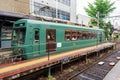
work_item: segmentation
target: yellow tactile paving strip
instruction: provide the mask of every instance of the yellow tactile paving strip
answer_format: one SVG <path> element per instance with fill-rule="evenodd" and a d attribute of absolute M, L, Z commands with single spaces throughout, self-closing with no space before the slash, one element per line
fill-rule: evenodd
<path fill-rule="evenodd" d="M 4 52 L 0 52 L 0 55 L 3 54 L 1 55 L 8 54 L 12 53 L 12 51 L 6 51 Z"/>
<path fill-rule="evenodd" d="M 38 64 L 43 62 L 48 61 L 48 57 L 47 56 L 45 57 L 41 57 L 43 58 L 33 60 L 28 62 L 23 63 L 14 65 L 1 68 L 0 69 L 0 74 L 8 72 L 22 68 L 28 67 L 33 65 Z M 110 46 L 111 45 L 115 45 L 112 43 L 105 43 L 103 44 L 96 46 L 98 47 L 94 46 L 85 48 L 71 51 L 66 52 L 58 54 L 52 55 L 50 55 L 50 60 L 56 59 L 62 57 L 66 56 L 71 55 L 74 53 L 74 54 L 79 52 L 80 53 L 82 54 L 84 52 L 91 51 L 97 48 Z"/>

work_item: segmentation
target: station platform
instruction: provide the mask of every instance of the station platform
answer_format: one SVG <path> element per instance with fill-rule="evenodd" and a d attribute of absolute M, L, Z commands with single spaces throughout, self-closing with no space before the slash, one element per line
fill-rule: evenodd
<path fill-rule="evenodd" d="M 1 51 L 0 54 L 1 55 L 11 54 L 13 52 L 10 50 L 8 51 L 3 51 L 5 52 Z"/>
<path fill-rule="evenodd" d="M 64 60 L 68 59 L 66 60 L 70 59 L 80 56 L 81 56 L 94 52 L 96 52 L 103 49 L 110 47 L 114 47 L 115 45 L 115 43 L 102 43 L 104 44 L 100 44 L 96 46 L 93 46 L 85 48 L 74 50 L 60 53 L 51 55 L 50 54 L 49 59 L 48 61 L 48 56 L 41 57 L 37 58 L 24 61 L 23 61 L 19 63 L 12 63 L 12 65 L 4 66 L 5 67 L 0 67 L 0 80 L 4 79 L 5 78 L 14 79 L 21 76 L 28 74 L 26 73 L 31 73 L 35 71 L 39 70 L 43 68 L 48 67 L 51 65 L 53 65 L 62 61 L 66 61 Z"/>
<path fill-rule="evenodd" d="M 120 80 L 120 60 L 111 70 L 110 72 L 109 70 L 109 72 L 105 77 L 103 80 Z"/>

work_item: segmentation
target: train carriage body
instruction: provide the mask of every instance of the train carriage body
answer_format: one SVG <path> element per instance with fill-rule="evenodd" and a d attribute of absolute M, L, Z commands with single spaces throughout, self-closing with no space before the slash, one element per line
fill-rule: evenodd
<path fill-rule="evenodd" d="M 20 20 L 19 20 L 14 23 L 13 32 L 12 42 L 13 50 L 15 51 L 13 51 L 15 55 L 22 55 L 22 58 L 25 59 L 35 58 L 36 57 L 48 55 L 49 54 L 47 53 L 52 54 L 58 53 L 66 51 L 73 50 L 90 46 L 96 45 L 104 42 L 105 40 L 104 30 L 100 29 L 87 28 L 78 26 L 63 24 L 47 22 L 38 21 L 34 20 L 22 19 Z"/>

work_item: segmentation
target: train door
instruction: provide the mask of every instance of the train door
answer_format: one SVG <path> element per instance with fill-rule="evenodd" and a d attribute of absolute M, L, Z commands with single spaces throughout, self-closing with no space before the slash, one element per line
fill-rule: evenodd
<path fill-rule="evenodd" d="M 47 29 L 46 32 L 46 52 L 51 52 L 56 51 L 56 30 L 54 29 Z"/>
<path fill-rule="evenodd" d="M 40 34 L 39 36 L 40 30 L 38 29 L 34 29 L 33 44 L 33 56 L 38 56 L 36 55 L 40 53 Z"/>

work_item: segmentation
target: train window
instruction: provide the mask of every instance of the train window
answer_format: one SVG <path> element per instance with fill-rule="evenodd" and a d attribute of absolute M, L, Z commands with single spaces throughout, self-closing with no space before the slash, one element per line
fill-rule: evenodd
<path fill-rule="evenodd" d="M 94 33 L 94 39 L 98 38 L 97 37 L 97 33 L 95 31 Z"/>
<path fill-rule="evenodd" d="M 88 32 L 88 39 L 92 39 L 92 33 L 90 32 Z"/>
<path fill-rule="evenodd" d="M 92 39 L 95 39 L 96 38 L 95 34 L 96 35 L 93 31 L 92 36 L 93 34 Z"/>
<path fill-rule="evenodd" d="M 78 35 L 80 36 L 78 36 L 80 40 L 84 39 L 82 37 L 82 32 L 79 32 Z"/>
<path fill-rule="evenodd" d="M 55 41 L 56 39 L 56 34 L 55 30 L 50 29 L 52 30 L 47 30 L 47 40 L 51 41 Z"/>
<path fill-rule="evenodd" d="M 25 25 L 25 23 L 19 23 L 14 25 L 17 27 L 24 27 Z"/>
<path fill-rule="evenodd" d="M 86 38 L 84 39 L 89 39 L 90 34 L 89 36 L 89 32 L 86 31 Z"/>
<path fill-rule="evenodd" d="M 34 38 L 35 42 L 38 42 L 39 40 L 39 31 L 37 30 L 35 30 L 35 34 Z"/>
<path fill-rule="evenodd" d="M 102 31 L 99 35 L 100 40 L 98 41 L 102 42 Z"/>
<path fill-rule="evenodd" d="M 82 37 L 83 40 L 87 39 L 86 38 L 86 32 L 84 30 L 82 33 L 83 36 Z"/>
<path fill-rule="evenodd" d="M 65 40 L 67 41 L 71 40 L 71 30 L 66 30 L 65 33 Z"/>
<path fill-rule="evenodd" d="M 89 38 L 87 39 L 93 39 L 93 33 L 91 32 L 89 32 Z"/>
<path fill-rule="evenodd" d="M 77 40 L 78 38 L 78 31 L 74 30 L 73 32 L 72 30 L 72 40 Z"/>
<path fill-rule="evenodd" d="M 13 36 L 12 40 L 14 43 L 23 44 L 25 41 L 25 37 L 26 29 L 24 28 L 16 28 L 18 29 L 14 29 L 13 32 Z"/>
<path fill-rule="evenodd" d="M 82 40 L 91 39 L 95 39 L 96 37 L 96 33 L 94 32 L 83 31 L 71 30 L 66 30 L 65 33 L 65 39 L 66 41 L 73 40 L 79 40 L 77 39 Z"/>
<path fill-rule="evenodd" d="M 95 39 L 95 37 L 93 36 L 95 36 L 93 32 L 91 32 L 91 38 L 89 39 Z"/>
<path fill-rule="evenodd" d="M 96 37 L 96 33 L 94 32 L 89 32 L 88 34 L 88 38 L 86 39 L 95 39 Z"/>
<path fill-rule="evenodd" d="M 97 38 L 98 33 L 96 33 L 95 36 Z"/>

